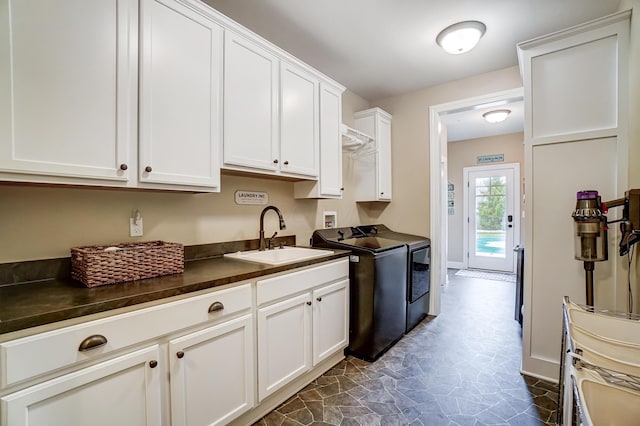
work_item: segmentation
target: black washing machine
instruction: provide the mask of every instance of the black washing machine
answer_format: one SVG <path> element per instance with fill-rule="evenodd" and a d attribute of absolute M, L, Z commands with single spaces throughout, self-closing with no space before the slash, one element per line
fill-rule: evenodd
<path fill-rule="evenodd" d="M 312 236 L 312 246 L 317 247 L 351 250 L 349 266 L 350 272 L 350 323 L 348 352 L 358 357 L 368 360 L 375 360 L 403 336 L 406 329 L 407 249 L 404 243 L 381 236 L 371 235 L 356 227 L 316 230 Z"/>

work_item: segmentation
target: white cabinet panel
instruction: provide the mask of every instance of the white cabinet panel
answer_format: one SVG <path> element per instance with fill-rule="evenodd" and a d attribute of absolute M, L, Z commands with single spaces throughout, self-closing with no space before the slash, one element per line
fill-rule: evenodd
<path fill-rule="evenodd" d="M 269 306 L 258 309 L 258 369 L 259 399 L 262 400 L 311 368 L 312 363 L 311 350 L 311 327 L 312 305 L 310 293 L 306 293 Z"/>
<path fill-rule="evenodd" d="M 348 345 L 348 316 L 349 296 L 348 297 L 349 279 L 317 289 L 313 293 L 314 306 L 313 313 L 313 364 L 315 365 Z"/>
<path fill-rule="evenodd" d="M 617 63 L 618 45 L 616 36 L 611 36 L 561 50 L 534 57 L 531 61 L 532 138 L 537 138 L 617 128 L 618 104 L 618 74 Z"/>
<path fill-rule="evenodd" d="M 280 157 L 281 164 L 280 168 L 282 172 L 306 175 L 313 177 L 318 176 L 318 140 L 319 106 L 318 95 L 319 81 L 316 77 L 286 62 L 281 62 L 280 76 L 281 80 L 280 113 L 281 126 Z"/>
<path fill-rule="evenodd" d="M 221 123 L 223 40 L 223 28 L 204 15 L 173 0 L 143 0 L 141 4 L 140 123 L 139 178 L 141 182 L 192 185 L 219 188 L 219 158 L 222 130 Z"/>
<path fill-rule="evenodd" d="M 137 3 L 131 0 L 111 0 L 87 2 L 83 0 L 19 1 L 1 0 L 0 5 L 0 31 L 2 42 L 0 48 L 0 125 L 0 170 L 6 172 L 128 181 L 129 145 L 135 143 L 134 127 L 136 110 Z"/>
<path fill-rule="evenodd" d="M 170 341 L 169 346 L 171 384 L 171 403 L 172 425 L 220 425 L 225 424 L 254 406 L 254 352 L 253 315 L 247 315 Z"/>
<path fill-rule="evenodd" d="M 161 384 L 163 369 L 158 363 L 159 355 L 159 347 L 155 345 L 60 377 L 6 396 L 1 399 L 0 422 L 1 426 L 55 426 L 84 425 L 106 426 L 119 425 L 146 425 L 153 426 L 161 424 Z"/>
<path fill-rule="evenodd" d="M 320 86 L 320 117 L 319 122 L 320 130 L 319 165 L 318 180 L 314 182 L 295 182 L 294 187 L 294 198 L 342 198 L 342 146 L 341 142 L 342 102 L 342 94 L 343 90 L 321 81 Z"/>
<path fill-rule="evenodd" d="M 278 162 L 278 68 L 279 60 L 265 49 L 237 34 L 227 30 L 225 38 L 224 89 L 224 161 L 225 165 L 245 166 L 270 171 L 276 171 Z"/>
<path fill-rule="evenodd" d="M 392 197 L 391 154 L 391 115 L 378 108 L 373 108 L 355 113 L 355 128 L 360 131 L 373 137 L 376 149 L 374 154 L 357 157 L 354 161 L 354 166 L 356 201 L 391 201 Z"/>

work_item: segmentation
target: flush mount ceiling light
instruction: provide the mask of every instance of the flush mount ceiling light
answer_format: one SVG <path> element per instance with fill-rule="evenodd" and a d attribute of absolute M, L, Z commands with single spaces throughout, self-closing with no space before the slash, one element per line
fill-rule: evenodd
<path fill-rule="evenodd" d="M 474 48 L 486 31 L 486 27 L 482 22 L 476 21 L 464 21 L 452 25 L 442 30 L 438 35 L 436 39 L 437 44 L 443 48 L 447 52 L 451 54 L 459 54 L 467 52 Z"/>
<path fill-rule="evenodd" d="M 511 112 L 510 110 L 506 109 L 498 109 L 500 110 L 495 110 L 489 111 L 485 113 L 482 115 L 485 120 L 490 123 L 499 123 L 505 120 Z"/>

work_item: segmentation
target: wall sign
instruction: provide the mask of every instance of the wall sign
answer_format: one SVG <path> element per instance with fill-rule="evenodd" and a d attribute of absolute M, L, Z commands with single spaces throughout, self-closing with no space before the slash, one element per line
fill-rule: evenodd
<path fill-rule="evenodd" d="M 264 192 L 238 190 L 235 193 L 235 200 L 236 204 L 241 205 L 264 205 L 268 203 L 268 193 Z"/>
<path fill-rule="evenodd" d="M 492 154 L 494 155 L 489 155 L 477 156 L 477 163 L 480 164 L 486 163 L 503 162 L 504 160 L 504 154 Z"/>

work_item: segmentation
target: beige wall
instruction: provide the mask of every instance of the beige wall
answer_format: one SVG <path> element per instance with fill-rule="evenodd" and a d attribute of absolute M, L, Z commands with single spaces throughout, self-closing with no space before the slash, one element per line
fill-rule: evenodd
<path fill-rule="evenodd" d="M 353 200 L 350 164 L 344 159 L 345 191 L 343 200 L 293 200 L 293 183 L 252 177 L 222 176 L 222 192 L 214 194 L 193 194 L 144 191 L 107 190 L 55 187 L 0 185 L 0 263 L 69 256 L 69 248 L 76 246 L 135 241 L 163 240 L 183 243 L 187 245 L 257 238 L 259 227 L 259 215 L 263 206 L 236 205 L 234 201 L 235 190 L 267 191 L 270 203 L 281 209 L 287 224 L 287 231 L 280 231 L 282 235 L 297 235 L 298 244 L 308 244 L 312 230 L 322 227 L 322 210 L 337 210 L 340 227 L 368 222 L 370 218 Z M 346 92 L 343 97 L 344 123 L 353 125 L 353 112 L 368 108 L 368 102 L 351 92 Z M 144 234 L 142 238 L 129 238 L 128 219 L 133 209 L 139 209 L 143 217 Z M 277 217 L 270 213 L 266 217 L 266 233 L 277 231 Z"/>
<path fill-rule="evenodd" d="M 383 223 L 398 231 L 429 236 L 429 185 L 430 179 L 429 156 L 429 106 L 435 105 L 521 87 L 522 83 L 518 68 L 515 66 L 465 79 L 451 82 L 403 95 L 372 102 L 371 106 L 377 106 L 392 114 L 392 162 L 393 184 L 393 202 L 388 204 L 380 203 L 371 203 L 362 207 L 372 218 L 374 222 Z"/>
<path fill-rule="evenodd" d="M 448 261 L 463 263 L 463 237 L 464 231 L 463 208 L 465 200 L 463 198 L 463 167 L 477 166 L 476 157 L 481 155 L 504 154 L 504 162 L 493 164 L 520 163 L 521 176 L 524 171 L 524 149 L 523 145 L 524 135 L 519 133 L 451 142 L 447 143 L 448 157 L 448 183 L 454 184 L 454 215 L 447 216 L 448 220 Z"/>

